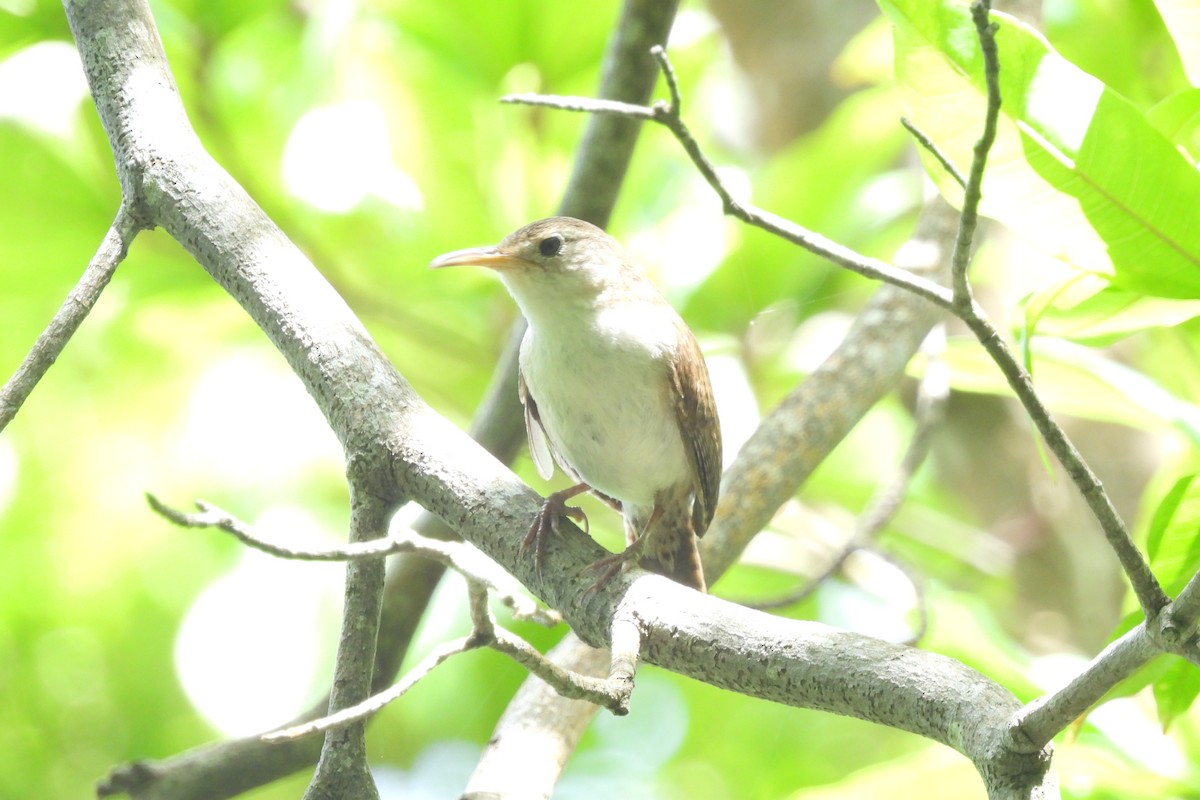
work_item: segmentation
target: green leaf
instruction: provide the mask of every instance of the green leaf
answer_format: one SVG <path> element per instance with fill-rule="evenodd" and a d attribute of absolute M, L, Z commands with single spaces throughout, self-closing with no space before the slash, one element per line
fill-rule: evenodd
<path fill-rule="evenodd" d="M 1057 336 L 1095 345 L 1106 345 L 1126 336 L 1152 328 L 1170 328 L 1200 315 L 1200 300 L 1179 300 L 1150 296 L 1114 287 L 1093 276 L 1077 274 L 1068 281 L 1056 284 L 1035 294 L 1026 303 L 1026 335 L 1032 336 L 1034 332 L 1045 335 Z"/>
<path fill-rule="evenodd" d="M 1183 433 L 1195 444 L 1200 445 L 1200 408 L 1177 398 L 1145 374 L 1103 356 L 1089 348 L 1056 339 L 1037 337 L 1030 341 L 1031 354 L 1037 365 L 1035 385 L 1042 398 L 1053 411 L 1082 418 L 1128 425 L 1151 430 L 1171 426 Z M 951 382 L 954 389 L 1009 396 L 1012 390 L 989 357 L 973 341 L 951 340 L 944 355 L 951 370 Z"/>
<path fill-rule="evenodd" d="M 1200 298 L 1200 226 L 1193 223 L 1200 204 L 1200 175 L 1182 155 L 1131 103 L 1058 55 L 1038 33 L 1006 15 L 995 13 L 1003 103 L 997 140 L 989 158 L 980 210 L 1078 269 L 1099 275 L 1126 289 L 1162 297 Z M 982 59 L 974 27 L 965 4 L 952 0 L 878 0 L 894 26 L 897 80 L 910 117 L 963 172 L 969 167 L 973 145 L 980 134 L 985 106 Z M 951 203 L 961 201 L 961 189 L 924 153 L 929 172 Z"/>
<path fill-rule="evenodd" d="M 1152 518 L 1147 539 L 1147 550 L 1152 570 L 1169 593 L 1175 595 L 1193 575 L 1200 571 L 1200 475 L 1190 474 L 1179 479 L 1160 503 Z"/>
<path fill-rule="evenodd" d="M 1159 720 L 1165 732 L 1173 721 L 1188 711 L 1200 693 L 1200 671 L 1182 659 L 1171 659 L 1167 664 L 1162 675 L 1153 683 L 1153 694 L 1155 699 Z"/>
<path fill-rule="evenodd" d="M 1179 478 L 1155 509 L 1148 531 L 1147 548 L 1151 568 L 1169 594 L 1174 597 L 1200 568 L 1200 475 L 1193 473 Z M 1153 678 L 1153 688 L 1159 719 L 1165 730 L 1174 719 L 1187 712 L 1200 692 L 1200 673 L 1183 660 L 1171 659 Z"/>
<path fill-rule="evenodd" d="M 1200 89 L 1193 88 L 1176 93 L 1159 102 L 1147 112 L 1147 117 L 1151 124 L 1185 153 L 1192 162 L 1200 161 Z"/>

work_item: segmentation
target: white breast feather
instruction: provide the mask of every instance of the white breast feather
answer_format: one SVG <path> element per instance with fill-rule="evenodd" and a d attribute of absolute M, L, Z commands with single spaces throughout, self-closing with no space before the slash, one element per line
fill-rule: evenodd
<path fill-rule="evenodd" d="M 667 366 L 664 359 L 677 334 L 670 318 L 637 306 L 595 312 L 594 327 L 577 318 L 570 332 L 551 337 L 531 327 L 522 345 L 521 365 L 547 434 L 562 457 L 589 486 L 631 505 L 651 506 L 657 490 L 689 479 L 688 465 L 667 388 Z"/>

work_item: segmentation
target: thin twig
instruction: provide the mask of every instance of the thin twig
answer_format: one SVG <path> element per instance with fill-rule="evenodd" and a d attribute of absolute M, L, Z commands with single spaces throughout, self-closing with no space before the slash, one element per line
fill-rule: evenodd
<path fill-rule="evenodd" d="M 519 637 L 496 625 L 488 607 L 488 594 L 485 584 L 468 577 L 467 582 L 470 612 L 473 628 L 471 634 L 438 646 L 395 685 L 357 704 L 321 718 L 263 735 L 262 740 L 270 742 L 310 735 L 343 728 L 363 721 L 406 693 L 434 669 L 452 656 L 478 648 L 487 647 L 505 654 L 553 687 L 559 695 L 572 699 L 584 699 L 620 715 L 628 713 L 629 686 L 624 681 L 598 678 L 571 672 L 560 667 Z"/>
<path fill-rule="evenodd" d="M 194 501 L 200 513 L 186 513 L 167 505 L 150 492 L 144 495 L 153 510 L 175 524 L 190 528 L 215 528 L 231 534 L 242 543 L 276 557 L 295 560 L 324 561 L 349 561 L 382 557 L 395 553 L 414 549 L 412 542 L 386 537 L 329 548 L 300 548 L 274 543 L 256 533 L 251 526 L 220 508 L 203 500 Z"/>
<path fill-rule="evenodd" d="M 721 199 L 726 213 L 748 224 L 770 232 L 836 264 L 866 277 L 899 286 L 918 295 L 943 308 L 953 309 L 953 294 L 948 288 L 877 259 L 869 258 L 831 240 L 763 209 L 737 200 L 727 188 L 679 115 L 678 109 L 661 102 L 649 107 L 575 97 L 562 98 L 542 95 L 518 94 L 501 97 L 501 102 L 526 104 L 587 113 L 615 113 L 658 122 L 671 130 L 693 163 Z"/>
<path fill-rule="evenodd" d="M 114 220 L 83 274 L 39 337 L 24 360 L 0 391 L 0 432 L 13 418 L 51 366 L 61 354 L 71 338 L 95 305 L 120 263 L 125 259 L 131 241 L 144 226 L 123 203 Z"/>
<path fill-rule="evenodd" d="M 999 88 L 999 65 L 995 40 L 996 26 L 989 21 L 989 3 L 978 0 L 970 7 L 983 53 L 988 104 L 983 135 L 976 144 L 966 189 L 952 264 L 954 305 L 952 311 L 968 326 L 1002 372 L 1041 434 L 1087 502 L 1126 573 L 1147 619 L 1153 619 L 1170 601 L 1132 539 L 1125 524 L 1099 480 L 1062 429 L 1052 417 L 1033 387 L 1031 377 L 1014 356 L 973 296 L 967 273 L 972 242 L 977 222 L 983 174 L 990 148 L 994 141 L 1001 100 Z"/>
<path fill-rule="evenodd" d="M 989 20 L 990 4 L 984 0 L 977 0 L 970 6 L 983 56 L 987 99 L 983 132 L 974 147 L 973 159 L 967 178 L 952 259 L 952 282 L 956 311 L 962 316 L 970 312 L 973 298 L 967 274 L 971 260 L 973 239 L 978 223 L 978 211 L 982 196 L 982 183 L 989 153 L 995 140 L 1001 101 L 999 86 L 999 62 L 995 39 L 997 26 Z"/>
<path fill-rule="evenodd" d="M 147 501 L 155 511 L 175 524 L 191 528 L 216 528 L 231 534 L 246 545 L 280 558 L 314 561 L 351 561 L 384 557 L 398 553 L 417 553 L 438 562 L 491 589 L 502 603 L 511 609 L 514 618 L 552 627 L 562 621 L 558 611 L 543 608 L 524 593 L 517 581 L 478 549 L 464 542 L 442 540 L 423 536 L 411 530 L 371 540 L 326 548 L 299 548 L 271 542 L 259 534 L 248 524 L 216 506 L 203 500 L 195 501 L 200 513 L 186 513 L 165 504 L 153 494 L 146 493 Z"/>
<path fill-rule="evenodd" d="M 404 694 L 439 665 L 451 657 L 479 646 L 472 636 L 466 636 L 437 646 L 396 684 L 384 691 L 374 695 L 362 702 L 316 720 L 265 734 L 260 738 L 264 741 L 272 742 L 296 738 L 350 725 L 371 716 L 391 702 Z"/>
<path fill-rule="evenodd" d="M 948 174 L 957 182 L 959 186 L 965 188 L 966 180 L 958 169 L 935 143 L 908 118 L 901 116 L 900 121 L 901 125 L 912 135 L 919 145 L 934 157 L 942 167 L 944 171 Z"/>

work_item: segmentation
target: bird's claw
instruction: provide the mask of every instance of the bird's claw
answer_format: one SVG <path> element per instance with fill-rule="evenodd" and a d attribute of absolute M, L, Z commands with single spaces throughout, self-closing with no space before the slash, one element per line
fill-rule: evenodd
<path fill-rule="evenodd" d="M 582 572 L 600 572 L 599 577 L 585 591 L 585 595 L 594 593 L 602 589 L 625 568 L 631 564 L 637 564 L 643 554 L 644 544 L 640 539 L 628 546 L 624 551 L 603 558 L 585 567 Z"/>
<path fill-rule="evenodd" d="M 587 514 L 579 507 L 566 505 L 566 498 L 574 495 L 556 491 L 546 498 L 541 509 L 534 518 L 521 544 L 520 553 L 524 556 L 532 546 L 534 553 L 535 572 L 540 578 L 544 559 L 546 537 L 552 532 L 561 535 L 558 525 L 558 520 L 565 517 L 581 524 L 586 534 L 590 532 Z"/>

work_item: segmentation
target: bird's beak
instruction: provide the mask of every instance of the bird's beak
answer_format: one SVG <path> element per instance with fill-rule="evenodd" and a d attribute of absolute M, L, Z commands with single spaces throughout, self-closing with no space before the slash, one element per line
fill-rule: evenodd
<path fill-rule="evenodd" d="M 494 246 L 490 247 L 463 249 L 444 254 L 434 259 L 430 264 L 430 268 L 438 268 L 469 265 L 486 267 L 491 269 L 500 270 L 510 269 L 525 264 L 525 260 L 506 254 Z"/>

